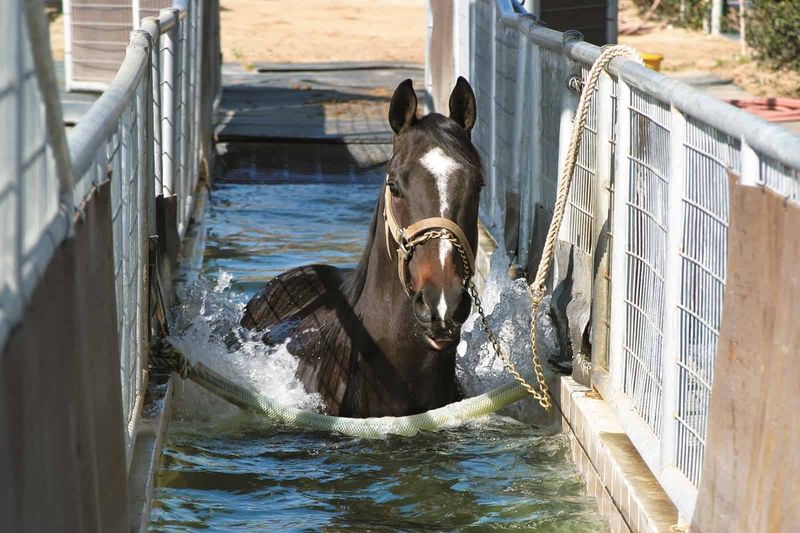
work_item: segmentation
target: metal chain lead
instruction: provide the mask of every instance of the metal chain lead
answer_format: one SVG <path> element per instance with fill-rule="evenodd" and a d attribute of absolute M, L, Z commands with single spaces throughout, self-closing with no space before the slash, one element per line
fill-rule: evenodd
<path fill-rule="evenodd" d="M 552 405 L 547 384 L 536 346 L 536 327 L 535 314 L 542 297 L 535 298 L 531 295 L 532 300 L 531 311 L 531 347 L 532 364 L 537 383 L 536 387 L 522 377 L 500 343 L 495 333 L 489 324 L 488 319 L 475 285 L 471 280 L 473 273 L 470 267 L 466 251 L 457 238 L 445 229 L 433 229 L 427 231 L 406 245 L 405 261 L 409 262 L 416 246 L 421 245 L 433 239 L 444 239 L 450 242 L 459 253 L 464 271 L 464 284 L 471 296 L 480 317 L 481 323 L 494 350 L 501 360 L 505 368 L 538 402 L 542 408 L 548 411 Z"/>

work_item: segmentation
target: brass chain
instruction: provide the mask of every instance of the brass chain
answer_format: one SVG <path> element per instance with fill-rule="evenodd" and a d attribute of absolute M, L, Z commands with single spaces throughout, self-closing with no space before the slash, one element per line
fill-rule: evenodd
<path fill-rule="evenodd" d="M 466 251 L 457 238 L 445 229 L 431 229 L 405 244 L 405 251 L 404 260 L 407 264 L 411 259 L 414 248 L 433 239 L 444 239 L 450 242 L 459 253 L 464 271 L 464 284 L 471 296 L 480 317 L 481 323 L 494 350 L 501 360 L 505 368 L 538 402 L 542 408 L 548 411 L 552 405 L 547 384 L 536 345 L 537 338 L 536 329 L 536 313 L 544 292 L 541 287 L 535 291 L 531 285 L 529 292 L 531 299 L 531 348 L 532 364 L 536 380 L 537 386 L 532 385 L 522 377 L 500 343 L 495 333 L 491 327 L 476 288 L 471 279 L 473 274 Z"/>

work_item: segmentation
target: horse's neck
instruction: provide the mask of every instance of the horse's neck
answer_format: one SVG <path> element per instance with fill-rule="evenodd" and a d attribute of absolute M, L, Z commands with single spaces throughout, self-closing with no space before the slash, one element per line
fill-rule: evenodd
<path fill-rule="evenodd" d="M 393 251 L 391 257 L 387 251 L 384 227 L 381 223 L 376 230 L 371 246 L 363 290 L 354 306 L 366 329 L 399 371 L 407 370 L 412 372 L 419 368 L 421 361 L 430 350 L 422 335 L 413 313 L 412 302 L 402 287 L 397 271 L 397 253 Z M 394 245 L 394 241 L 389 239 L 390 246 Z"/>

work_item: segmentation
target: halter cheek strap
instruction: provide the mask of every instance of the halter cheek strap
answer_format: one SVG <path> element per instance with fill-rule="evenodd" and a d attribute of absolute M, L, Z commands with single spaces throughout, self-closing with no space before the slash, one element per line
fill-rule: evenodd
<path fill-rule="evenodd" d="M 460 226 L 451 220 L 443 217 L 436 217 L 426 218 L 416 222 L 405 228 L 401 227 L 394 215 L 391 207 L 392 197 L 389 186 L 385 186 L 384 199 L 384 207 L 385 235 L 387 252 L 391 258 L 390 236 L 397 244 L 398 262 L 398 275 L 405 292 L 413 298 L 413 291 L 410 284 L 409 265 L 415 247 L 434 239 L 444 239 L 451 242 L 461 258 L 464 271 L 464 285 L 468 283 L 474 272 L 474 255 L 469 242 Z"/>

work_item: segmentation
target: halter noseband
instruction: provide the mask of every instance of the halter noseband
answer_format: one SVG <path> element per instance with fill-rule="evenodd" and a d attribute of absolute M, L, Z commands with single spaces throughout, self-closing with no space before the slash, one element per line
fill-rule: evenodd
<path fill-rule="evenodd" d="M 456 223 L 449 219 L 441 217 L 426 218 L 416 222 L 405 228 L 401 227 L 394 215 L 391 208 L 392 195 L 389 187 L 385 184 L 384 203 L 385 238 L 387 251 L 391 258 L 391 249 L 389 241 L 390 235 L 397 244 L 398 262 L 398 273 L 401 284 L 408 296 L 413 298 L 413 292 L 409 279 L 409 264 L 415 247 L 434 239 L 445 239 L 451 242 L 459 253 L 464 271 L 463 283 L 466 287 L 474 272 L 474 256 L 469 242 L 461 228 Z"/>

